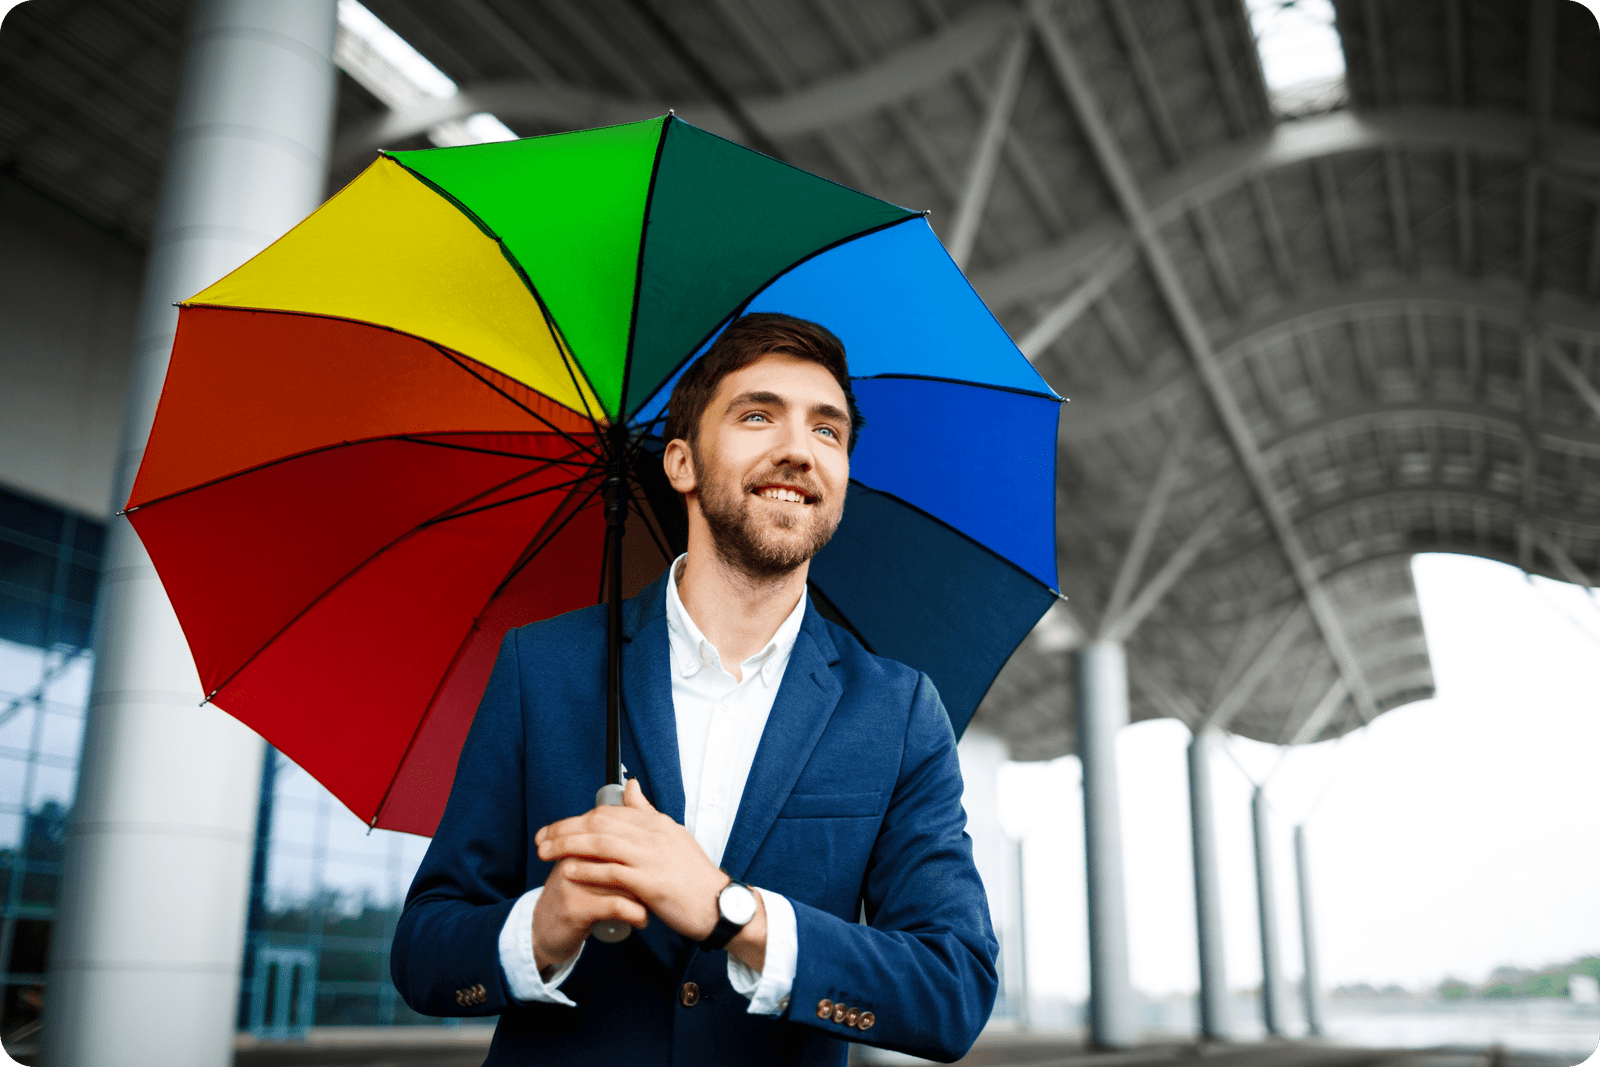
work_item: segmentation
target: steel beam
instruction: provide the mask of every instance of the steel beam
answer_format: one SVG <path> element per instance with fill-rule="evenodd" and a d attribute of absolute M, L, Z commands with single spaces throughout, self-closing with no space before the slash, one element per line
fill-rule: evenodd
<path fill-rule="evenodd" d="M 1130 248 L 1118 253 L 1108 262 L 1044 313 L 1029 331 L 1017 343 L 1020 350 L 1031 360 L 1035 360 L 1047 349 L 1106 293 L 1113 282 L 1137 258 Z"/>
<path fill-rule="evenodd" d="M 741 99 L 742 107 L 768 136 L 781 137 L 810 133 L 884 109 L 972 65 L 1013 37 L 1023 20 L 1012 4 L 988 0 L 929 36 L 903 47 L 859 70 L 776 95 Z M 575 16 L 567 29 L 585 33 L 585 43 L 627 87 L 632 96 L 621 97 L 569 85 L 547 84 L 519 79 L 464 86 L 460 94 L 450 100 L 422 102 L 357 125 L 340 137 L 334 158 L 341 162 L 366 156 L 377 148 L 402 141 L 441 123 L 490 109 L 503 119 L 536 120 L 580 129 L 602 115 L 611 121 L 631 121 L 664 113 L 668 102 L 656 99 L 626 61 L 606 62 L 605 56 L 617 57 L 614 47 L 584 20 Z M 690 107 L 679 110 L 714 132 L 737 137 L 737 129 L 712 106 Z"/>
<path fill-rule="evenodd" d="M 1600 388 L 1586 378 L 1577 366 L 1553 344 L 1546 343 L 1543 348 L 1545 358 L 1567 381 L 1596 417 L 1600 419 Z"/>
<path fill-rule="evenodd" d="M 1401 404 L 1371 404 L 1333 409 L 1317 419 L 1299 424 L 1286 434 L 1263 443 L 1262 452 L 1267 459 L 1276 462 L 1307 442 L 1344 430 L 1375 428 L 1390 425 L 1421 429 L 1431 426 L 1444 426 L 1498 435 L 1519 445 L 1530 443 L 1534 446 L 1565 454 L 1600 458 L 1600 433 L 1593 431 L 1563 431 L 1530 429 L 1527 423 L 1487 404 L 1467 405 L 1425 400 L 1421 402 Z"/>
<path fill-rule="evenodd" d="M 1363 712 L 1377 714 L 1369 688 L 1329 598 L 1321 586 L 1284 503 L 1277 494 L 1243 412 L 1218 361 L 1210 339 L 1155 224 L 1131 170 L 1104 117 L 1097 98 L 1074 49 L 1053 17 L 1047 0 L 1030 0 L 1028 9 L 1050 62 L 1132 230 L 1216 413 L 1324 639 Z"/>
<path fill-rule="evenodd" d="M 1243 671 L 1207 712 L 1202 728 L 1220 730 L 1225 729 L 1301 635 L 1302 623 L 1299 611 L 1295 610 L 1286 618 L 1278 622 L 1269 638 L 1262 644 Z"/>
<path fill-rule="evenodd" d="M 1161 89 L 1161 82 L 1144 46 L 1126 0 L 1110 0 L 1107 5 L 1117 34 L 1127 55 L 1128 63 L 1150 116 L 1159 141 L 1170 164 L 1177 165 L 1183 162 L 1185 154 L 1181 137 Z"/>
<path fill-rule="evenodd" d="M 965 268 L 972 252 L 983 213 L 991 193 L 1002 148 L 1007 138 L 1009 122 L 1019 94 L 1031 44 L 1030 33 L 1026 29 L 1020 31 L 1004 52 L 999 73 L 965 178 L 948 250 L 957 265 Z"/>
<path fill-rule="evenodd" d="M 1133 593 L 1135 585 L 1166 512 L 1166 508 L 1183 472 L 1187 447 L 1191 436 L 1191 423 L 1173 435 L 1167 445 L 1131 536 L 1103 613 L 1103 621 L 1114 620 L 1124 609 Z"/>
<path fill-rule="evenodd" d="M 1470 155 L 1524 160 L 1533 154 L 1539 131 L 1530 120 L 1503 111 L 1410 107 L 1361 112 L 1339 111 L 1278 125 L 1270 132 L 1212 152 L 1151 183 L 1146 198 L 1147 214 L 1157 227 L 1167 226 L 1192 208 L 1271 173 L 1344 153 L 1396 149 L 1411 153 L 1434 151 L 1456 153 L 1458 238 L 1464 273 L 1469 273 L 1475 253 L 1470 182 Z M 1129 244 L 1135 241 L 1129 229 L 1115 229 L 1078 237 L 1027 256 L 1015 265 L 977 277 L 974 284 L 992 306 L 1003 307 L 1028 298 L 1053 295 L 1060 291 L 1060 278 L 1079 275 L 1092 256 L 1105 254 L 1107 242 Z M 1544 158 L 1551 167 L 1600 175 L 1600 133 L 1566 123 L 1551 122 L 1541 143 Z"/>
<path fill-rule="evenodd" d="M 1415 269 L 1415 244 L 1413 238 L 1409 197 L 1403 159 L 1399 149 L 1390 147 L 1383 154 L 1387 189 L 1390 205 L 1391 217 L 1397 254 L 1402 265 L 1407 271 Z"/>
<path fill-rule="evenodd" d="M 1290 735 L 1286 743 L 1290 746 L 1308 743 L 1316 738 L 1331 720 L 1348 695 L 1348 690 L 1342 678 L 1336 678 L 1302 722 L 1298 724 Z M 1412 614 L 1417 614 L 1417 608 L 1413 599 Z"/>
<path fill-rule="evenodd" d="M 1198 558 L 1228 527 L 1237 516 L 1235 512 L 1225 512 L 1219 508 L 1202 521 L 1172 553 L 1119 616 L 1102 620 L 1101 632 L 1105 640 L 1123 641 L 1129 637 Z"/>

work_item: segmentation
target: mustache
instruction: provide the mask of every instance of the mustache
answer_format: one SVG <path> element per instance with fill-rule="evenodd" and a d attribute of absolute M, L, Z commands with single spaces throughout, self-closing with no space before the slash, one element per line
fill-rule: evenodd
<path fill-rule="evenodd" d="M 808 479 L 798 477 L 792 472 L 775 470 L 764 475 L 750 479 L 743 485 L 743 492 L 748 495 L 760 487 L 777 485 L 796 490 L 806 495 L 811 502 L 820 503 L 825 499 L 821 488 Z"/>

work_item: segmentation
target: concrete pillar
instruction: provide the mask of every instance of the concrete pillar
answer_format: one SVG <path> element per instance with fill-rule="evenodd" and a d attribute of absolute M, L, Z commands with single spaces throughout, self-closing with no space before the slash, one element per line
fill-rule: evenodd
<path fill-rule="evenodd" d="M 1208 1040 L 1223 1041 L 1231 1038 L 1230 1005 L 1227 986 L 1221 908 L 1221 896 L 1216 849 L 1216 829 L 1210 755 L 1221 738 L 1217 730 L 1203 729 L 1194 735 L 1188 750 L 1188 759 L 1200 991 L 1198 996 L 1201 1035 Z"/>
<path fill-rule="evenodd" d="M 1320 999 L 1320 979 L 1315 939 L 1310 883 L 1303 826 L 1296 826 L 1294 840 L 1304 966 L 1303 994 L 1306 1019 L 1309 1035 L 1320 1036 L 1324 1033 Z"/>
<path fill-rule="evenodd" d="M 1014 950 L 1010 919 L 1008 884 L 1009 848 L 999 817 L 998 772 L 1007 757 L 1006 743 L 999 737 L 980 728 L 969 728 L 959 742 L 958 753 L 963 779 L 963 807 L 967 815 L 967 831 L 972 843 L 974 863 L 984 884 L 994 930 L 1000 945 L 1000 993 L 996 1008 L 997 1015 L 1010 1016 L 1012 1003 L 1011 972 L 1008 961 Z"/>
<path fill-rule="evenodd" d="M 1282 1036 L 1284 1032 L 1280 955 L 1278 943 L 1274 887 L 1272 877 L 1267 804 L 1263 790 L 1257 786 L 1252 799 L 1252 812 L 1255 852 L 1262 965 L 1262 1014 L 1264 1027 L 1269 1036 Z"/>
<path fill-rule="evenodd" d="M 231 1063 L 262 753 L 261 739 L 219 709 L 200 706 L 201 690 L 187 645 L 148 558 L 125 519 L 110 526 L 97 619 L 96 662 L 45 1006 L 43 1062 L 53 1067 L 224 1067 Z M 125 502 L 154 414 L 177 321 L 173 301 L 187 297 L 250 257 L 312 210 L 322 200 L 336 84 L 332 61 L 336 0 L 199 0 L 193 12 L 144 288 L 114 491 L 114 507 Z"/>
<path fill-rule="evenodd" d="M 1018 1027 L 1025 1029 L 1031 1027 L 1030 1000 L 1027 964 L 1026 931 L 1025 856 L 1025 842 L 1020 838 L 1014 841 L 1013 889 L 1012 900 L 1014 915 L 1014 949 L 1011 958 L 1009 998 L 1015 1006 L 1014 1016 Z"/>
<path fill-rule="evenodd" d="M 1074 652 L 1077 719 L 1077 746 L 1082 766 L 1084 799 L 1090 971 L 1090 1040 L 1097 1048 L 1133 1048 L 1139 1033 L 1129 974 L 1129 959 L 1116 750 L 1117 733 L 1128 721 L 1128 680 L 1124 649 L 1120 642 L 1100 641 L 1086 645 Z"/>

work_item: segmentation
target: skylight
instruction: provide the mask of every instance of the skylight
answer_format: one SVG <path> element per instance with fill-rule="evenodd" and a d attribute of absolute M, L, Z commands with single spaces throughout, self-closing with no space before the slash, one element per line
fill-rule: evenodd
<path fill-rule="evenodd" d="M 1344 56 L 1331 0 L 1246 0 L 1272 106 L 1278 114 L 1288 117 L 1316 114 L 1341 106 L 1347 99 Z"/>
<path fill-rule="evenodd" d="M 339 0 L 335 60 L 339 67 L 391 109 L 398 109 L 423 98 L 447 99 L 458 95 L 457 84 L 357 0 Z M 427 131 L 431 141 L 440 146 L 474 144 L 518 139 L 516 134 L 491 113 L 481 112 L 462 119 L 445 122 Z"/>

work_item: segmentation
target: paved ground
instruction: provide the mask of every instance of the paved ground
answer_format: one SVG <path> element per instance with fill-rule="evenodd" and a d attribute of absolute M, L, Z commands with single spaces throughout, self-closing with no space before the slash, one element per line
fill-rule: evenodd
<path fill-rule="evenodd" d="M 1153 1043 L 1131 1051 L 1109 1053 L 1087 1051 L 1079 1041 L 1059 1035 L 999 1034 L 986 1036 L 960 1064 L 964 1067 L 1572 1067 L 1570 1059 L 1492 1049 L 1448 1048 L 1417 1050 L 1350 1048 L 1309 1041 L 1276 1041 L 1246 1044 Z M 488 1028 L 357 1030 L 319 1030 L 305 1043 L 260 1043 L 241 1037 L 234 1067 L 480 1067 L 487 1048 Z M 908 1065 L 926 1063 L 903 1056 L 890 1059 L 853 1057 L 851 1063 Z M 8 1048 L 19 1063 L 32 1064 L 32 1048 Z"/>

